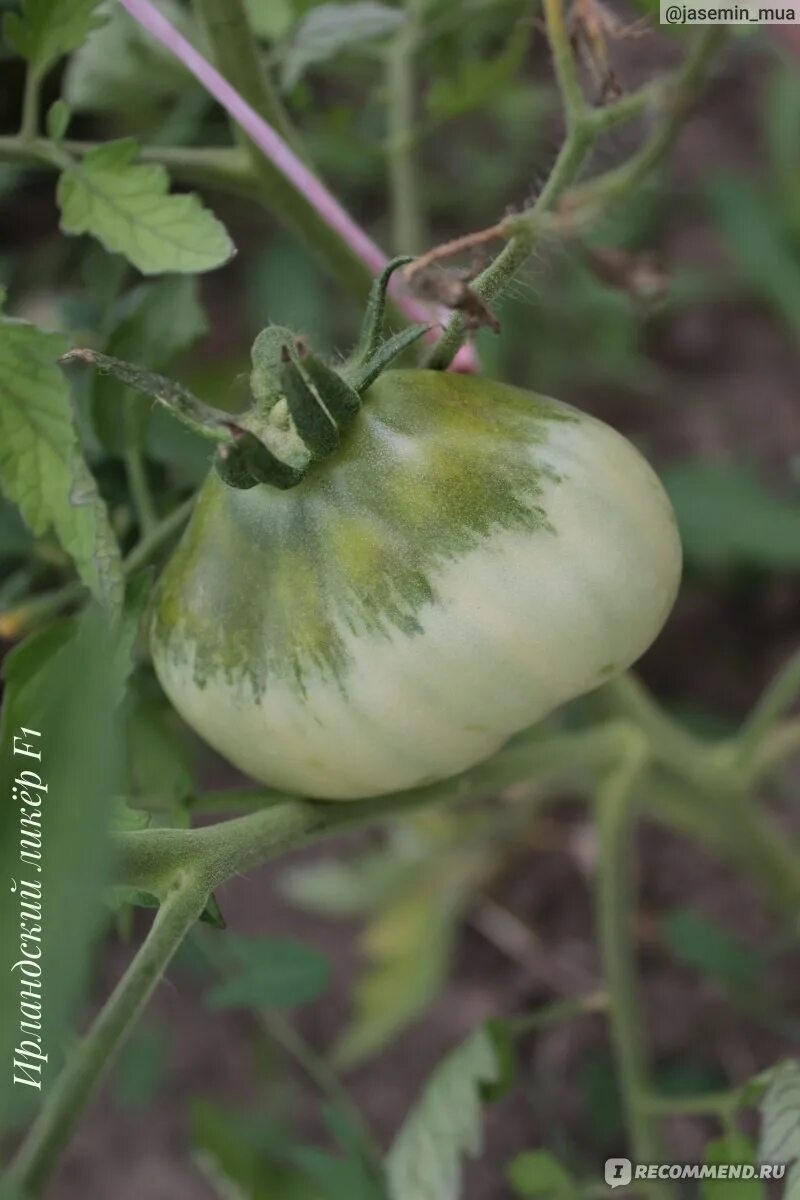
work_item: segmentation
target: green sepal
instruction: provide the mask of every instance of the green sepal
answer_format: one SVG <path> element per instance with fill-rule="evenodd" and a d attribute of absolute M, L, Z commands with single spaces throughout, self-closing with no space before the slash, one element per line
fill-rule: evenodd
<path fill-rule="evenodd" d="M 290 466 L 278 458 L 251 433 L 244 433 L 236 440 L 235 444 L 221 447 L 215 460 L 215 469 L 224 483 L 239 490 L 246 490 L 262 483 L 284 490 L 294 487 L 301 481 L 306 471 Z"/>
<path fill-rule="evenodd" d="M 366 390 L 394 359 L 428 332 L 430 326 L 419 324 L 407 328 L 382 343 L 372 357 L 365 363 L 356 368 L 351 378 L 354 387 L 360 395 Z"/>
<path fill-rule="evenodd" d="M 374 280 L 369 295 L 359 342 L 352 357 L 354 367 L 362 367 L 377 352 L 382 340 L 388 286 L 392 275 L 399 268 L 413 261 L 413 256 L 399 256 L 388 262 L 379 276 Z"/>
<path fill-rule="evenodd" d="M 280 374 L 285 347 L 294 344 L 295 335 L 290 329 L 275 325 L 269 325 L 259 333 L 253 343 L 251 350 L 252 368 L 250 376 L 250 388 L 252 396 L 263 412 L 268 412 L 281 397 Z"/>
<path fill-rule="evenodd" d="M 357 391 L 346 382 L 340 375 L 312 353 L 308 353 L 301 360 L 301 368 L 311 385 L 322 399 L 324 404 L 340 431 L 347 427 L 361 408 L 361 401 Z"/>
<path fill-rule="evenodd" d="M 166 377 L 143 369 L 137 365 L 88 349 L 74 349 L 61 356 L 60 363 L 65 365 L 75 362 L 84 362 L 117 379 L 122 383 L 149 397 L 167 409 L 178 420 L 199 435 L 207 439 L 219 442 L 229 442 L 233 440 L 236 430 L 236 419 L 231 414 L 213 407 L 198 399 L 182 385 Z"/>
<path fill-rule="evenodd" d="M 324 403 L 310 388 L 297 364 L 289 357 L 287 352 L 287 360 L 282 363 L 280 375 L 281 389 L 296 429 L 311 456 L 319 459 L 327 457 L 335 451 L 339 444 L 339 431 Z"/>

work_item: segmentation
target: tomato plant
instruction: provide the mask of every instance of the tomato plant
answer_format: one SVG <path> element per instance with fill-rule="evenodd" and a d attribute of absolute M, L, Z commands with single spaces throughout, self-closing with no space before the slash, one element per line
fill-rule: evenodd
<path fill-rule="evenodd" d="M 328 1099 L 326 1148 L 299 1142 L 280 1123 L 241 1121 L 212 1102 L 193 1105 L 190 1125 L 215 1194 L 365 1200 L 456 1200 L 463 1158 L 477 1150 L 483 1106 L 513 1092 L 524 1036 L 590 1014 L 607 1022 L 612 1084 L 625 1134 L 615 1146 L 640 1165 L 664 1161 L 662 1116 L 708 1114 L 723 1125 L 706 1161 L 751 1166 L 756 1152 L 736 1121 L 760 1103 L 764 1163 L 800 1159 L 780 1132 L 796 1126 L 797 1063 L 759 1061 L 732 1085 L 676 1096 L 653 1070 L 639 1004 L 633 894 L 638 813 L 722 860 L 757 888 L 782 938 L 792 938 L 800 908 L 800 860 L 789 829 L 761 800 L 799 748 L 800 655 L 791 652 L 740 727 L 703 730 L 667 711 L 629 671 L 668 622 L 681 582 L 681 542 L 670 496 L 635 442 L 584 409 L 540 393 L 541 378 L 602 377 L 607 387 L 659 390 L 634 341 L 637 305 L 657 322 L 687 295 L 719 294 L 717 279 L 671 279 L 645 248 L 653 220 L 647 191 L 731 45 L 724 26 L 694 28 L 675 48 L 676 63 L 635 88 L 620 83 L 612 49 L 627 37 L 601 3 L 544 0 L 542 14 L 553 85 L 522 2 L 357 4 L 25 0 L 6 3 L 3 52 L 13 74 L 19 127 L 0 138 L 9 191 L 54 183 L 60 233 L 54 283 L 40 304 L 12 272 L 0 332 L 0 483 L 4 492 L 0 632 L 9 643 L 2 725 L 4 911 L 0 1128 L 15 1146 L 1 1183 L 13 1200 L 43 1195 L 90 1097 L 133 1032 L 118 1074 L 126 1104 L 157 1088 L 163 1038 L 137 1023 L 179 949 L 191 945 L 213 1009 L 252 1009 L 259 1034 L 294 1058 Z M 546 951 L 485 889 L 534 837 L 540 808 L 569 794 L 584 801 L 599 971 L 597 987 L 581 986 L 521 1014 L 481 1012 L 439 1065 L 385 1153 L 336 1073 L 374 1054 L 423 1011 L 445 984 L 458 926 L 470 916 L 514 960 Z M 226 926 L 216 893 L 237 877 L 311 841 L 370 825 L 382 832 L 359 859 L 317 859 L 285 877 L 296 901 L 323 914 L 363 918 L 369 967 L 356 990 L 356 1015 L 328 1063 L 278 1011 L 314 1001 L 330 984 L 325 957 L 274 928 L 255 939 Z M 704 558 L 740 577 L 780 564 L 796 570 L 797 512 L 747 475 L 692 463 L 667 479 L 687 536 L 688 576 Z M 773 210 L 757 254 L 738 254 L 755 291 L 792 329 L 797 291 L 791 257 L 797 91 L 782 75 L 768 110 Z M 692 912 L 674 911 L 660 933 L 676 957 L 765 1014 L 753 985 L 762 959 Z M 441 222 L 423 202 L 422 145 L 467 119 L 470 136 L 495 120 L 509 143 L 462 172 L 469 184 Z M 148 907 L 157 910 L 120 980 L 77 1042 L 71 1035 L 105 913 L 129 937 Z M 594 1195 L 596 1172 L 524 1143 L 504 1174 L 517 1195 Z M 292 326 L 266 320 L 254 301 L 249 359 L 226 327 L 225 292 L 206 311 L 196 278 L 218 268 L 239 304 L 245 278 L 292 314 Z M 557 96 L 563 139 L 535 196 L 496 218 L 518 181 L 519 136 L 541 127 Z M 343 91 L 380 69 L 381 135 L 371 102 L 360 113 L 317 98 L 309 77 L 342 54 L 354 71 Z M 386 169 L 390 258 L 309 166 L 327 170 L 359 208 L 375 207 L 374 161 Z M 257 271 L 234 259 L 241 208 L 266 214 L 284 230 Z M 570 262 L 563 290 L 544 288 L 506 320 L 506 305 L 526 264 L 546 270 L 556 248 Z M 761 200 L 745 187 L 716 185 L 708 193 L 722 231 L 739 236 Z M 529 350 L 524 388 L 488 366 L 505 337 Z M 217 750 L 232 788 L 197 785 L 191 760 Z M 620 128 L 635 129 L 636 148 L 608 167 Z M 367 309 L 350 356 L 335 349 L 353 339 L 351 300 Z M 211 101 L 232 119 L 231 143 L 221 145 Z M 645 1178 L 639 1192 L 656 1198 L 670 1181 Z M 423 62 L 432 79 L 422 107 L 417 92 Z M 744 493 L 748 519 L 724 521 Z M 547 358 L 560 336 L 570 353 Z"/>

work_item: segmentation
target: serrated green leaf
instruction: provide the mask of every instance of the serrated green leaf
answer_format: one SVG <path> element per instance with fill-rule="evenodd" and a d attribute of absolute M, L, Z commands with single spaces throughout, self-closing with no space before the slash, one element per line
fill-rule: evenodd
<path fill-rule="evenodd" d="M 228 980 L 212 989 L 208 997 L 208 1004 L 213 1010 L 236 1007 L 269 1008 L 291 1008 L 314 1000 L 326 990 L 329 979 L 329 964 L 323 955 L 311 947 L 289 939 L 250 938 L 228 935 L 225 942 L 226 950 L 239 970 Z"/>
<path fill-rule="evenodd" d="M 90 233 L 110 251 L 122 254 L 145 275 L 168 273 L 200 273 L 222 265 L 232 257 L 234 248 L 225 228 L 194 194 L 168 194 L 169 178 L 163 166 L 134 162 L 139 151 L 136 142 L 126 139 L 94 148 L 78 163 L 64 171 L 59 179 L 57 197 L 61 212 L 61 230 L 70 234 Z"/>
<path fill-rule="evenodd" d="M 770 1073 L 769 1080 L 760 1104 L 761 1128 L 758 1157 L 760 1162 L 766 1164 L 786 1164 L 788 1169 L 783 1200 L 800 1200 L 800 1060 L 788 1060 L 776 1066 Z"/>
<path fill-rule="evenodd" d="M 509 1166 L 507 1172 L 509 1183 L 516 1194 L 522 1197 L 538 1197 L 542 1200 L 564 1200 L 577 1194 L 575 1183 L 569 1173 L 550 1152 L 542 1150 L 524 1152 L 516 1156 Z"/>
<path fill-rule="evenodd" d="M 800 567 L 800 500 L 771 492 L 762 484 L 753 470 L 741 464 L 718 465 L 699 460 L 687 460 L 663 471 L 663 479 L 677 515 L 687 561 L 701 568 L 747 567 L 764 570 L 797 571 Z"/>
<path fill-rule="evenodd" d="M 745 1135 L 736 1132 L 732 1132 L 711 1142 L 706 1146 L 705 1161 L 708 1165 L 720 1166 L 729 1164 L 752 1168 L 756 1166 L 755 1148 Z M 741 1178 L 733 1180 L 719 1178 L 702 1180 L 700 1190 L 701 1200 L 764 1200 L 764 1185 L 760 1180 L 753 1178 Z"/>
<path fill-rule="evenodd" d="M 94 480 L 82 456 L 74 426 L 67 381 L 55 362 L 68 347 L 64 336 L 44 332 L 27 323 L 0 317 L 0 484 L 8 497 L 16 503 L 26 523 L 38 537 L 52 529 L 73 560 L 82 579 L 99 601 L 113 613 L 120 609 L 123 588 L 120 550 Z"/>
<path fill-rule="evenodd" d="M 190 75 L 174 56 L 141 27 L 116 0 L 105 0 L 97 10 L 105 20 L 86 39 L 67 64 L 63 87 L 64 97 L 75 111 L 99 110 L 125 114 L 135 105 L 138 114 L 142 106 L 152 106 L 175 96 L 194 85 Z M 156 0 L 155 6 L 175 28 L 197 44 L 197 31 L 188 12 L 172 0 Z"/>
<path fill-rule="evenodd" d="M 60 58 L 80 45 L 97 23 L 95 12 L 101 0 L 24 0 L 22 14 L 7 14 L 4 24 L 4 34 L 10 45 L 27 60 L 38 74 L 44 74 Z"/>
<path fill-rule="evenodd" d="M 459 1194 L 462 1156 L 478 1154 L 482 1141 L 482 1121 L 481 1086 L 495 1081 L 498 1068 L 492 1040 L 483 1027 L 447 1056 L 431 1075 L 423 1093 L 393 1142 L 387 1158 L 387 1177 L 390 1200 L 456 1200 Z"/>
<path fill-rule="evenodd" d="M 405 19 L 403 12 L 397 8 L 370 0 L 359 0 L 348 4 L 321 4 L 312 9 L 299 24 L 284 53 L 282 76 L 283 87 L 288 90 L 295 86 L 310 66 L 330 60 L 339 54 L 380 38 L 384 38 L 396 32 Z"/>

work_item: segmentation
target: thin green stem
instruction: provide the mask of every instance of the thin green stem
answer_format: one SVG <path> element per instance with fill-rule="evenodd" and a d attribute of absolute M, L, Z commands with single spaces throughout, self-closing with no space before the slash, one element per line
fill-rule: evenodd
<path fill-rule="evenodd" d="M 724 26 L 714 25 L 703 29 L 692 43 L 682 66 L 675 74 L 665 94 L 664 113 L 639 151 L 624 164 L 587 183 L 569 198 L 576 207 L 585 204 L 604 203 L 624 192 L 632 191 L 669 151 L 677 138 L 705 77 L 709 64 L 725 40 L 727 31 Z"/>
<path fill-rule="evenodd" d="M 408 0 L 405 20 L 393 40 L 386 57 L 387 133 L 386 149 L 388 164 L 392 222 L 392 245 L 395 254 L 418 254 L 426 243 L 416 159 L 414 130 L 415 122 L 415 55 L 419 34 L 417 0 Z"/>
<path fill-rule="evenodd" d="M 336 277 L 362 299 L 366 296 L 371 280 L 370 271 L 299 190 L 287 178 L 242 132 L 234 122 L 233 135 L 249 152 L 252 173 L 264 203 L 279 221 L 291 227 L 324 262 Z M 243 0 L 194 0 L 194 7 L 206 31 L 219 71 L 259 115 L 272 123 L 274 95 L 263 67 L 261 55 L 250 25 Z"/>
<path fill-rule="evenodd" d="M 204 908 L 208 893 L 200 885 L 185 880 L 173 887 L 159 911 L 143 944 L 83 1040 L 69 1056 L 67 1064 L 50 1092 L 38 1117 L 23 1143 L 10 1171 L 11 1182 L 26 1196 L 37 1197 L 41 1194 L 90 1097 L 137 1020 L 176 951 Z"/>
<path fill-rule="evenodd" d="M 596 810 L 600 844 L 600 863 L 597 899 L 598 936 L 608 997 L 610 1028 L 632 1158 L 639 1163 L 660 1162 L 662 1158 L 657 1127 L 642 1104 L 642 1097 L 649 1091 L 646 1045 L 637 998 L 634 950 L 635 938 L 633 811 L 637 787 L 647 766 L 647 741 L 634 730 L 629 736 L 627 751 L 598 790 Z M 647 1188 L 653 1195 L 663 1189 Z"/>
<path fill-rule="evenodd" d="M 789 658 L 766 688 L 739 732 L 737 740 L 737 747 L 740 760 L 745 763 L 755 755 L 765 738 L 782 715 L 796 700 L 800 694 L 800 650 Z"/>
<path fill-rule="evenodd" d="M 741 1105 L 741 1090 L 736 1090 L 684 1097 L 671 1097 L 652 1093 L 642 1095 L 641 1100 L 642 1106 L 651 1114 L 665 1117 L 676 1116 L 701 1116 L 705 1115 L 716 1116 L 723 1120 Z"/>
<path fill-rule="evenodd" d="M 599 991 L 582 997 L 569 998 L 544 1005 L 530 1013 L 508 1019 L 505 1024 L 510 1034 L 515 1037 L 522 1036 L 532 1032 L 538 1032 L 555 1024 L 606 1011 L 608 1004 L 606 992 Z"/>
<path fill-rule="evenodd" d="M 566 28 L 561 0 L 545 0 L 545 14 L 553 61 L 566 118 L 566 138 L 542 192 L 531 207 L 503 221 L 499 231 L 510 240 L 492 264 L 471 284 L 474 291 L 487 303 L 497 296 L 520 269 L 547 228 L 546 216 L 562 197 L 572 223 L 577 209 L 602 208 L 612 199 L 633 189 L 671 147 L 680 130 L 715 52 L 724 40 L 724 27 L 714 26 L 704 29 L 689 51 L 682 66 L 668 80 L 647 87 L 604 108 L 589 108 L 581 90 Z M 626 164 L 576 188 L 576 179 L 598 137 L 613 126 L 643 113 L 657 98 L 663 100 L 665 112 L 640 150 Z M 468 327 L 464 315 L 455 312 L 443 334 L 430 353 L 426 365 L 434 369 L 447 369 L 462 343 Z M 496 226 L 489 232 L 496 236 Z"/>
<path fill-rule="evenodd" d="M 158 527 L 158 515 L 147 476 L 146 463 L 143 448 L 145 430 L 140 423 L 140 409 L 136 399 L 129 397 L 125 402 L 123 417 L 125 433 L 125 449 L 123 458 L 130 497 L 138 525 L 140 538 L 150 534 Z"/>
<path fill-rule="evenodd" d="M 38 134 L 40 119 L 40 101 L 42 78 L 40 72 L 30 65 L 26 73 L 23 98 L 22 113 L 19 136 L 22 141 L 30 141 L 36 138 Z"/>
<path fill-rule="evenodd" d="M 116 881 L 158 894 L 167 879 L 193 861 L 206 862 L 209 891 L 225 880 L 318 836 L 358 827 L 428 805 L 483 796 L 536 776 L 573 776 L 603 769 L 616 761 L 629 731 L 614 722 L 584 731 L 545 738 L 535 730 L 516 738 L 491 759 L 449 779 L 423 787 L 356 802 L 318 801 L 299 799 L 264 790 L 261 810 L 207 827 L 188 830 L 152 830 L 116 835 Z M 208 806 L 211 810 L 225 808 L 227 800 L 236 802 L 241 792 L 210 794 Z M 251 804 L 256 794 L 246 792 Z"/>

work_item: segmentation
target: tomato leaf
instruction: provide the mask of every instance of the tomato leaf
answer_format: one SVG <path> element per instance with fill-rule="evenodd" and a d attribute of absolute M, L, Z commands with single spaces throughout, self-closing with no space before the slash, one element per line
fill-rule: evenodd
<path fill-rule="evenodd" d="M 764 974 L 764 963 L 759 955 L 740 942 L 721 926 L 701 914 L 690 909 L 676 909 L 665 915 L 660 922 L 662 935 L 669 949 L 678 960 L 696 969 L 708 978 L 736 992 L 754 987 Z"/>
<path fill-rule="evenodd" d="M 24 0 L 22 14 L 10 13 L 6 15 L 3 27 L 4 36 L 13 49 L 26 59 L 37 74 L 42 75 L 62 57 L 80 45 L 89 33 L 99 23 L 95 13 L 100 0 Z"/>
<path fill-rule="evenodd" d="M 194 86 L 191 76 L 172 54 L 143 29 L 116 0 L 105 0 L 99 11 L 106 20 L 91 32 L 67 64 L 63 87 L 64 99 L 77 111 L 97 110 L 125 114 L 135 106 L 138 115 L 143 107 L 152 107 Z M 172 0 L 157 0 L 156 6 L 172 25 L 191 40 L 196 40 L 197 31 L 188 13 Z"/>
<path fill-rule="evenodd" d="M 123 139 L 94 148 L 80 161 L 63 172 L 59 180 L 57 197 L 61 213 L 61 230 L 70 234 L 90 233 L 110 251 L 122 254 L 145 275 L 168 273 L 198 273 L 218 267 L 229 260 L 236 251 L 225 228 L 194 194 L 170 195 L 168 174 L 161 165 L 137 163 L 138 144 L 130 139 Z"/>
<path fill-rule="evenodd" d="M 405 18 L 402 10 L 369 0 L 347 4 L 322 4 L 311 10 L 298 26 L 284 56 L 282 76 L 283 88 L 288 90 L 295 86 L 310 66 L 332 59 L 344 51 L 392 34 L 401 26 Z"/>
<path fill-rule="evenodd" d="M 732 1131 L 727 1135 L 712 1141 L 706 1147 L 705 1162 L 709 1165 L 723 1165 L 728 1164 L 755 1167 L 756 1163 L 755 1149 L 749 1139 L 743 1134 Z M 754 1178 L 731 1181 L 726 1179 L 705 1179 L 701 1181 L 700 1194 L 702 1200 L 731 1200 L 732 1195 L 738 1200 L 764 1200 L 764 1186 L 760 1180 Z"/>
<path fill-rule="evenodd" d="M 82 579 L 102 605 L 116 613 L 122 600 L 122 568 L 119 548 L 94 480 L 82 456 L 74 424 L 68 383 L 55 362 L 68 345 L 61 334 L 46 333 L 25 322 L 0 317 L 0 482 L 6 494 L 17 504 L 23 517 L 34 534 L 41 535 L 52 529 L 73 560 Z"/>
<path fill-rule="evenodd" d="M 41 861 L 21 857 L 21 819 L 19 803 L 5 803 L 0 810 L 0 868 L 6 884 L 0 893 L 4 971 L 0 973 L 0 1052 L 8 1068 L 0 1081 L 0 1124 L 23 1114 L 26 1100 L 40 1098 L 38 1088 L 12 1085 L 13 1048 L 19 1044 L 22 976 L 7 969 L 19 956 L 22 887 L 35 896 L 41 886 L 41 1024 L 42 1052 L 48 1055 L 42 1071 L 44 1091 L 49 1087 L 60 1063 L 66 1032 L 85 980 L 92 943 L 105 916 L 102 898 L 114 797 L 121 789 L 124 740 L 120 708 L 131 666 L 132 651 L 143 599 L 138 588 L 126 608 L 123 620 L 112 626 L 101 609 L 93 605 L 78 618 L 59 622 L 24 642 L 10 654 L 5 663 L 6 690 L 0 725 L 0 783 L 3 795 L 11 798 L 22 768 L 33 769 L 42 781 L 41 805 L 32 810 L 41 815 Z M 14 737 L 20 738 L 22 728 L 37 731 L 22 738 L 41 752 L 41 761 L 14 753 Z"/>
<path fill-rule="evenodd" d="M 798 1200 L 800 1196 L 800 1060 L 788 1060 L 779 1064 L 770 1072 L 767 1087 L 760 1104 L 761 1122 L 761 1132 L 758 1157 L 760 1162 L 767 1164 L 787 1164 L 788 1169 L 783 1200 Z"/>
<path fill-rule="evenodd" d="M 687 561 L 704 568 L 748 567 L 763 570 L 799 570 L 800 566 L 800 502 L 788 496 L 784 497 L 767 489 L 751 469 L 743 465 L 717 465 L 698 460 L 688 460 L 664 471 L 663 480 L 676 511 Z"/>
<path fill-rule="evenodd" d="M 576 1185 L 569 1173 L 549 1151 L 526 1151 L 518 1155 L 509 1165 L 507 1173 L 509 1182 L 515 1193 L 522 1197 L 538 1197 L 542 1200 L 564 1200 L 577 1194 Z"/>
<path fill-rule="evenodd" d="M 386 1165 L 390 1200 L 455 1200 L 459 1194 L 462 1156 L 478 1154 L 482 1141 L 481 1087 L 494 1081 L 499 1073 L 492 1039 L 482 1027 L 442 1060 L 428 1080 L 422 1095 L 402 1126 L 389 1151 Z"/>
<path fill-rule="evenodd" d="M 314 1000 L 326 990 L 329 978 L 329 965 L 324 956 L 312 948 L 296 941 L 262 938 L 249 938 L 227 935 L 226 948 L 238 970 L 230 979 L 214 987 L 206 1000 L 212 1009 L 239 1007 L 290 1009 Z"/>

